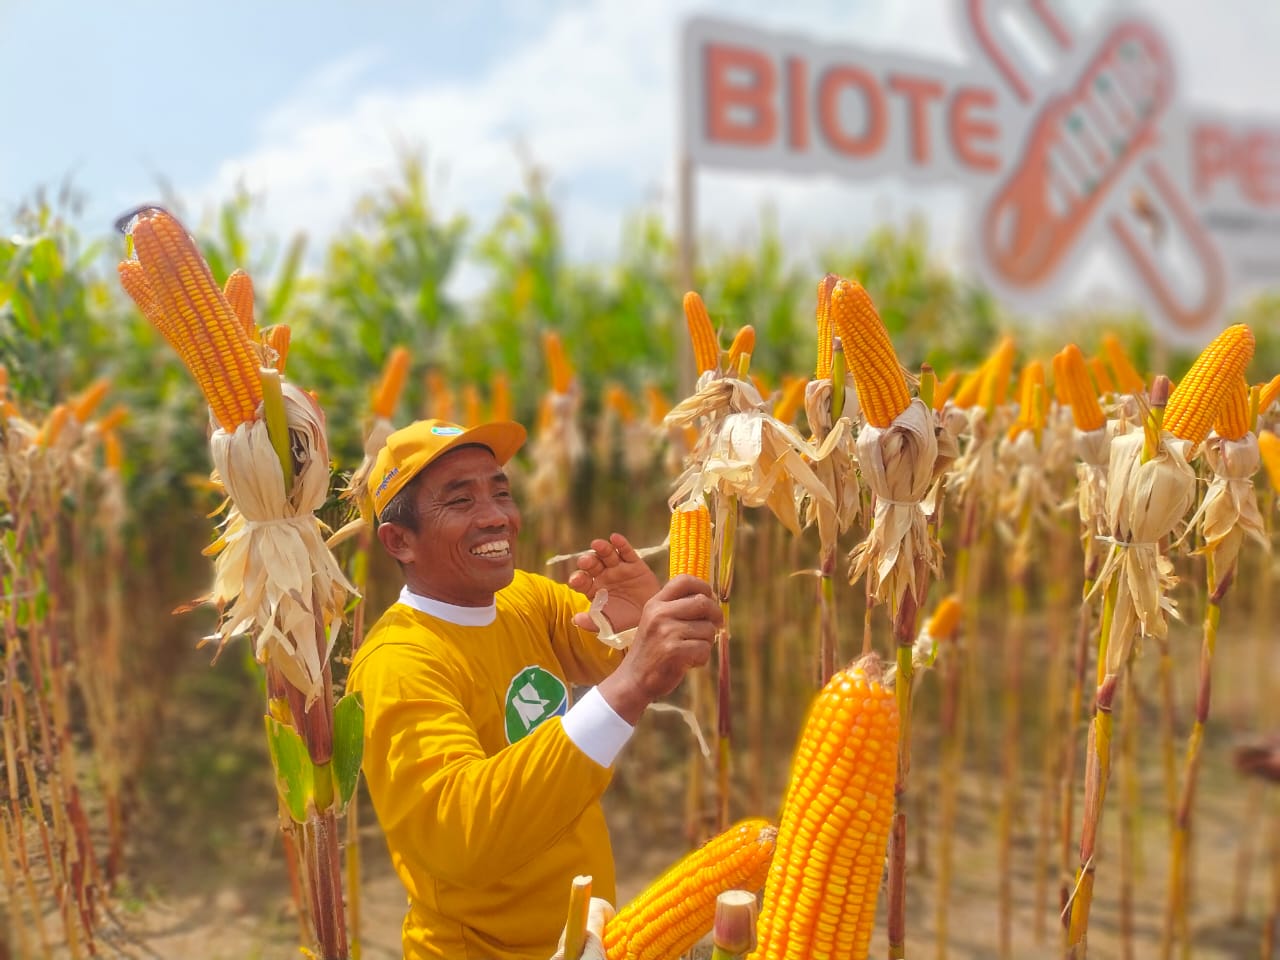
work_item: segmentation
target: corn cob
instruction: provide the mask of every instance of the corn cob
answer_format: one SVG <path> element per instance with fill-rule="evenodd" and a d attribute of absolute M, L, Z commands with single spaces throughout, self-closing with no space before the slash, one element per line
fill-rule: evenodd
<path fill-rule="evenodd" d="M 1171 394 L 1163 417 L 1163 428 L 1176 437 L 1197 444 L 1205 439 L 1229 390 L 1234 389 L 1236 380 L 1243 376 L 1254 350 L 1254 335 L 1246 324 L 1236 324 L 1226 328 L 1202 352 Z"/>
<path fill-rule="evenodd" d="M 1063 355 L 1061 352 L 1053 356 L 1051 366 L 1053 377 L 1053 385 L 1054 401 L 1061 407 L 1070 407 L 1070 402 L 1066 387 L 1066 381 L 1063 369 Z"/>
<path fill-rule="evenodd" d="M 769 872 L 778 830 L 766 820 L 759 818 L 742 821 L 677 862 L 606 925 L 603 937 L 607 960 L 670 960 L 683 954 L 713 928 L 718 894 L 734 888 L 755 892 L 762 887 Z"/>
<path fill-rule="evenodd" d="M 1233 387 L 1228 387 L 1226 398 L 1219 409 L 1213 429 L 1219 436 L 1229 440 L 1241 440 L 1249 430 L 1249 387 L 1244 377 L 1240 376 Z"/>
<path fill-rule="evenodd" d="M 54 444 L 64 428 L 71 414 L 70 408 L 65 404 L 58 404 L 50 412 L 37 434 L 34 442 L 36 446 L 50 447 Z"/>
<path fill-rule="evenodd" d="M 454 398 L 452 390 L 448 387 L 439 371 L 434 369 L 427 372 L 426 384 L 429 406 L 429 417 L 450 422 L 455 421 L 454 406 Z"/>
<path fill-rule="evenodd" d="M 670 408 L 670 404 L 655 384 L 647 384 L 645 388 L 648 414 L 648 421 L 651 426 L 661 426 Z"/>
<path fill-rule="evenodd" d="M 881 682 L 879 661 L 872 654 L 834 675 L 812 704 L 795 754 L 774 859 L 769 871 L 758 931 L 759 945 L 751 960 L 795 960 L 867 956 L 893 811 L 899 713 L 894 693 Z"/>
<path fill-rule="evenodd" d="M 1110 363 L 1116 384 L 1122 393 L 1137 394 L 1145 393 L 1146 385 L 1144 380 L 1131 363 L 1120 341 L 1112 334 L 1105 334 L 1102 341 L 1103 348 Z"/>
<path fill-rule="evenodd" d="M 780 422 L 789 424 L 793 421 L 804 402 L 808 380 L 802 377 L 796 377 L 788 381 L 784 387 L 781 396 L 773 409 L 773 417 Z"/>
<path fill-rule="evenodd" d="M 402 346 L 396 346 L 391 350 L 385 362 L 381 378 L 371 404 L 373 415 L 380 419 L 391 420 L 399 400 L 408 372 L 410 360 L 409 350 Z"/>
<path fill-rule="evenodd" d="M 943 640 L 951 637 L 959 625 L 963 610 L 959 595 L 951 594 L 938 603 L 926 627 L 926 632 L 936 640 Z"/>
<path fill-rule="evenodd" d="M 128 410 L 124 405 L 120 404 L 114 407 L 103 416 L 98 422 L 98 427 L 100 431 L 104 432 L 114 430 L 124 423 L 128 416 Z"/>
<path fill-rule="evenodd" d="M 76 421 L 81 424 L 86 424 L 110 388 L 110 381 L 105 378 L 100 378 L 93 383 L 72 402 L 72 413 Z"/>
<path fill-rule="evenodd" d="M 974 406 L 978 402 L 986 374 L 986 364 L 964 374 L 955 395 L 954 404 L 958 409 L 968 409 Z"/>
<path fill-rule="evenodd" d="M 686 505 L 672 511 L 670 523 L 669 554 L 669 576 L 673 578 L 682 574 L 688 574 L 710 582 L 711 534 L 711 523 L 709 510 L 705 504 L 699 503 L 691 507 Z"/>
<path fill-rule="evenodd" d="M 118 434 L 112 429 L 107 429 L 102 431 L 102 438 L 104 457 L 104 463 L 107 469 L 118 472 L 123 467 L 123 448 Z"/>
<path fill-rule="evenodd" d="M 1280 375 L 1276 375 L 1269 382 L 1262 386 L 1258 410 L 1259 414 L 1263 413 L 1273 404 L 1280 395 Z"/>
<path fill-rule="evenodd" d="M 242 325 L 246 338 L 256 339 L 257 335 L 254 308 L 254 291 L 251 278 L 247 272 L 242 269 L 236 269 L 228 276 L 224 286 L 224 295 Z"/>
<path fill-rule="evenodd" d="M 689 291 L 684 296 L 683 307 L 691 340 L 695 362 L 699 375 L 718 367 L 720 352 L 717 339 L 703 300 L 697 292 Z"/>
<path fill-rule="evenodd" d="M 767 377 L 756 372 L 751 372 L 749 378 L 761 397 L 768 397 L 772 391 Z"/>
<path fill-rule="evenodd" d="M 1035 430 L 1040 418 L 1036 403 L 1036 397 L 1040 395 L 1037 391 L 1038 386 L 1042 392 L 1044 384 L 1044 371 L 1042 362 L 1032 360 L 1025 365 L 1021 374 L 1019 384 L 1019 407 L 1017 419 L 1010 427 L 1007 435 L 1010 441 L 1026 430 Z"/>
<path fill-rule="evenodd" d="M 635 407 L 630 397 L 622 386 L 616 383 L 609 385 L 606 391 L 605 400 L 606 407 L 614 411 L 623 423 L 630 423 L 634 421 L 636 416 Z"/>
<path fill-rule="evenodd" d="M 981 385 L 979 391 L 978 404 L 988 412 L 1003 406 L 1007 398 L 1009 382 L 1013 369 L 1016 353 L 1016 349 L 1013 339 L 1007 335 L 1002 337 L 996 348 L 985 363 Z"/>
<path fill-rule="evenodd" d="M 1280 437 L 1268 430 L 1258 433 L 1259 453 L 1273 491 L 1280 494 Z"/>
<path fill-rule="evenodd" d="M 204 394 L 216 421 L 227 432 L 256 417 L 262 394 L 258 360 L 234 311 L 214 282 L 209 267 L 179 222 L 166 212 L 152 209 L 138 216 L 131 233 L 138 259 L 120 264 L 121 282 L 145 315 L 177 351 Z"/>
<path fill-rule="evenodd" d="M 834 333 L 830 308 L 831 293 L 839 278 L 832 274 L 828 274 L 818 283 L 817 294 L 816 323 L 817 329 L 817 358 L 815 378 L 820 380 L 831 378 Z"/>
<path fill-rule="evenodd" d="M 878 428 L 886 428 L 910 405 L 910 396 L 905 379 L 887 332 L 869 296 L 861 285 L 841 278 L 832 290 L 830 312 L 836 333 L 841 339 L 867 423 Z"/>
<path fill-rule="evenodd" d="M 1076 345 L 1068 344 L 1058 355 L 1061 359 L 1058 375 L 1072 412 L 1076 428 L 1084 432 L 1100 429 L 1106 423 L 1096 392 L 1087 372 L 1083 355 Z"/>
<path fill-rule="evenodd" d="M 939 382 L 934 392 L 933 409 L 937 411 L 941 411 L 961 380 L 959 371 L 952 370 L 945 379 Z"/>
<path fill-rule="evenodd" d="M 463 408 L 463 426 L 470 427 L 478 425 L 483 421 L 483 415 L 479 393 L 474 384 L 468 382 L 463 388 L 462 404 Z"/>
<path fill-rule="evenodd" d="M 1101 358 L 1096 356 L 1088 358 L 1087 362 L 1097 388 L 1098 393 L 1103 396 L 1115 394 L 1117 390 Z"/>
<path fill-rule="evenodd" d="M 728 369 L 731 373 L 736 372 L 740 358 L 745 355 L 749 357 L 753 354 L 755 345 L 755 333 L 753 325 L 747 324 L 742 327 L 735 336 L 730 347 L 728 359 Z"/>
<path fill-rule="evenodd" d="M 2 364 L 0 364 L 0 401 L 7 399 L 9 380 L 9 374 L 7 368 Z"/>
<path fill-rule="evenodd" d="M 566 356 L 561 338 L 555 331 L 547 331 L 542 338 L 552 393 L 565 394 L 569 392 L 572 380 L 572 372 Z"/>
<path fill-rule="evenodd" d="M 490 394 L 491 414 L 492 419 L 496 421 L 509 421 L 512 416 L 512 410 L 509 381 L 505 373 L 498 372 L 494 375 L 491 384 Z"/>
<path fill-rule="evenodd" d="M 282 376 L 285 372 L 291 339 L 291 328 L 286 324 L 276 324 L 264 333 L 263 340 L 275 353 L 274 367 Z"/>

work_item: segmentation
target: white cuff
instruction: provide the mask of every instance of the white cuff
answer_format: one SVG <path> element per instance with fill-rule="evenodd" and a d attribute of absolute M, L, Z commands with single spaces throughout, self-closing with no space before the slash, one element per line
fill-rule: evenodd
<path fill-rule="evenodd" d="M 592 688 L 568 710 L 562 720 L 563 729 L 571 741 L 599 766 L 611 767 L 617 756 L 634 732 L 634 727 L 618 715 L 596 688 Z"/>

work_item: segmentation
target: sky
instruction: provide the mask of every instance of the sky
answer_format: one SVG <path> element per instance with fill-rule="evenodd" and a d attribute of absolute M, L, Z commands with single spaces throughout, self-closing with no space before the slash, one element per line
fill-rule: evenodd
<path fill-rule="evenodd" d="M 260 199 L 253 228 L 277 239 L 305 229 L 316 248 L 346 225 L 356 197 L 393 181 L 398 149 L 425 150 L 434 200 L 444 213 L 462 212 L 482 228 L 521 182 L 524 156 L 546 169 L 571 258 L 604 262 L 617 252 L 626 216 L 651 209 L 675 222 L 678 39 L 683 20 L 696 13 L 959 64 L 965 58 L 954 0 L 486 0 L 482 2 L 311 0 L 77 3 L 0 1 L 0 126 L 0 196 L 6 215 L 41 185 L 55 188 L 67 178 L 86 198 L 81 223 L 89 234 L 105 233 L 117 213 L 158 196 L 163 182 L 181 199 L 189 216 L 210 212 L 241 183 Z M 910 186 L 891 176 L 865 181 L 705 170 L 697 178 L 697 222 L 707 243 L 750 243 L 768 207 L 796 256 L 858 239 L 879 223 L 927 217 L 940 256 L 961 256 L 967 239 L 964 192 L 951 186 Z M 1181 84 L 1192 104 L 1279 117 L 1271 102 L 1280 80 L 1280 2 L 1273 0 L 1123 0 L 1124 6 L 1156 17 L 1178 54 Z M 1083 26 L 1122 0 L 1059 0 L 1069 19 Z"/>

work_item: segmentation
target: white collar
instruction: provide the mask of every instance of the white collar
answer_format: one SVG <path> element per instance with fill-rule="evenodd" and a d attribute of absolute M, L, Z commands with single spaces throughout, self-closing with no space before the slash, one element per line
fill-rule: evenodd
<path fill-rule="evenodd" d="M 406 586 L 401 591 L 398 602 L 426 614 L 456 625 L 473 627 L 488 626 L 496 620 L 496 601 L 483 607 L 458 606 L 415 593 Z"/>

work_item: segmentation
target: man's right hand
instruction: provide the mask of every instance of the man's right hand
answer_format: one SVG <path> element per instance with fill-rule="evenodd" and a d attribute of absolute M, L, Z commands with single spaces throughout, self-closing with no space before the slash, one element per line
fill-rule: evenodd
<path fill-rule="evenodd" d="M 708 664 L 714 639 L 723 622 L 722 611 L 708 583 L 688 575 L 680 575 L 669 581 L 645 604 L 630 648 L 616 671 L 598 685 L 599 692 L 618 715 L 632 725 L 636 724 L 648 705 L 673 691 L 689 670 Z"/>

